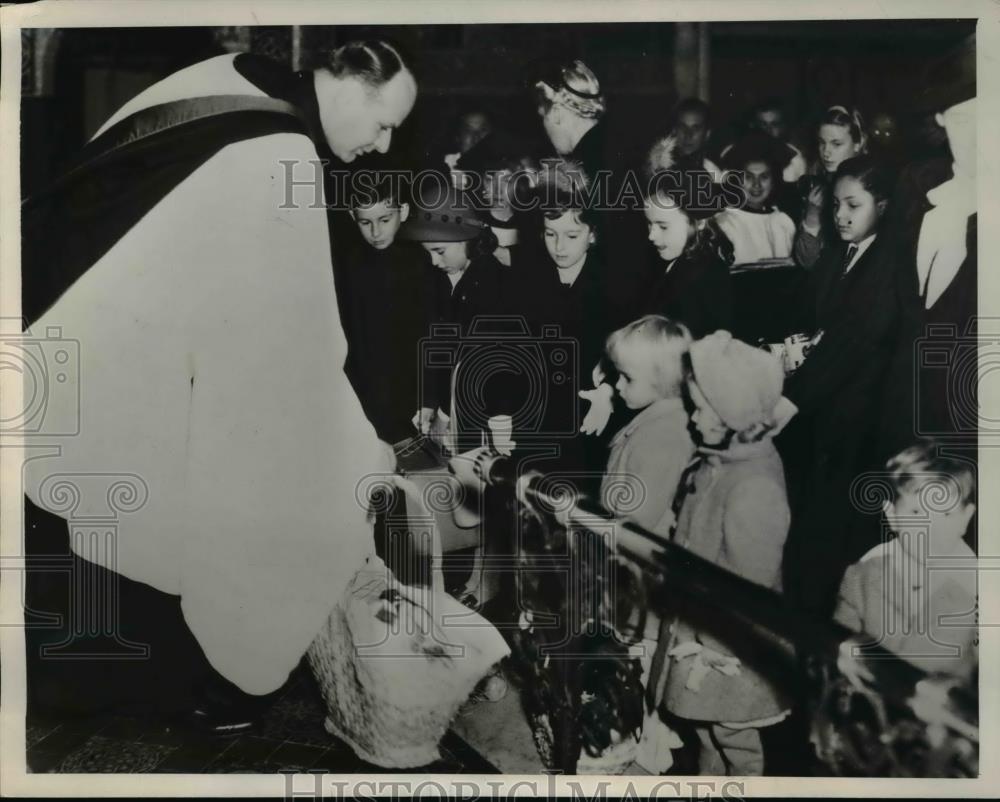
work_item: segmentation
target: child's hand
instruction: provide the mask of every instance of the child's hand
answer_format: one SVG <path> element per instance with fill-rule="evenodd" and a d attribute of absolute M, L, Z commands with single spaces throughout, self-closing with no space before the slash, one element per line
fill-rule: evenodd
<path fill-rule="evenodd" d="M 821 222 L 821 214 L 825 204 L 824 189 L 821 185 L 817 185 L 810 190 L 807 197 L 805 210 L 804 221 L 805 225 L 811 228 L 816 228 L 820 226 Z"/>
<path fill-rule="evenodd" d="M 578 396 L 590 402 L 590 407 L 585 416 L 580 429 L 582 433 L 600 435 L 604 430 L 613 411 L 612 399 L 613 391 L 609 385 L 603 384 L 593 390 L 581 390 Z"/>
<path fill-rule="evenodd" d="M 592 370 L 592 380 L 595 388 L 598 388 L 605 380 L 606 376 L 600 361 L 599 360 Z"/>

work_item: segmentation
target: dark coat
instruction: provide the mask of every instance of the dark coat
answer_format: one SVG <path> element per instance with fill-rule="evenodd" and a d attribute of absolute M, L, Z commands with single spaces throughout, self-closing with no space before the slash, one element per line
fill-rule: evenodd
<path fill-rule="evenodd" d="M 660 314 L 686 325 L 693 338 L 697 339 L 720 329 L 731 330 L 733 322 L 733 299 L 729 267 L 715 253 L 704 247 L 684 253 L 670 265 L 658 261 L 636 305 L 639 314 Z"/>
<path fill-rule="evenodd" d="M 604 358 L 605 340 L 612 331 L 628 322 L 630 314 L 622 302 L 615 302 L 615 282 L 598 248 L 591 248 L 580 273 L 572 285 L 564 285 L 559 279 L 558 270 L 548 257 L 537 261 L 521 274 L 520 297 L 525 301 L 531 329 L 541 346 L 540 356 L 545 360 L 544 372 L 545 385 L 537 438 L 558 446 L 561 454 L 550 466 L 553 470 L 587 470 L 597 475 L 603 470 L 607 457 L 607 442 L 617 429 L 616 421 L 611 421 L 602 436 L 582 435 L 578 431 L 590 403 L 578 397 L 578 391 L 593 389 L 592 370 L 601 361 L 606 375 L 611 375 L 614 368 Z M 552 358 L 556 349 L 568 351 L 572 358 L 555 362 Z"/>
<path fill-rule="evenodd" d="M 937 436 L 968 445 L 968 450 L 974 455 L 977 440 L 976 427 L 977 407 L 976 344 L 968 339 L 977 313 L 977 214 L 970 217 L 966 232 L 966 258 L 952 282 L 930 309 L 925 309 L 917 277 L 916 250 L 924 214 L 932 207 L 926 196 L 927 191 L 953 178 L 950 160 L 941 159 L 914 165 L 904 170 L 897 184 L 890 231 L 897 247 L 897 267 L 894 278 L 894 289 L 900 313 L 897 325 L 896 342 L 888 377 L 881 427 L 881 451 L 885 458 L 910 444 L 918 436 Z"/>
<path fill-rule="evenodd" d="M 456 430 L 474 432 L 484 429 L 488 417 L 500 414 L 514 415 L 520 407 L 527 391 L 525 374 L 511 369 L 511 359 L 503 353 L 509 341 L 530 336 L 525 327 L 525 315 L 520 303 L 515 271 L 499 264 L 491 254 L 474 257 L 454 288 L 446 275 L 438 271 L 435 276 L 432 333 L 423 355 L 422 384 L 423 406 L 436 407 L 450 414 L 453 369 L 458 360 L 463 364 L 455 381 L 455 393 L 463 419 Z"/>
<path fill-rule="evenodd" d="M 898 317 L 892 290 L 894 252 L 891 240 L 880 234 L 845 276 L 842 271 L 848 244 L 840 242 L 826 248 L 816 265 L 810 286 L 815 327 L 824 334 L 802 366 L 786 381 L 784 393 L 800 410 L 797 416 L 779 438 L 792 490 L 792 525 L 784 556 L 785 592 L 806 609 L 823 616 L 830 613 L 844 569 L 872 545 L 878 533 L 852 502 L 852 486 L 858 476 L 877 465 L 872 446 L 878 426 L 880 399 Z"/>
<path fill-rule="evenodd" d="M 411 419 L 421 403 L 419 392 L 420 342 L 429 335 L 434 305 L 435 275 L 420 250 L 407 243 L 396 243 L 380 252 L 365 244 L 359 245 L 346 261 L 343 286 L 350 300 L 345 305 L 345 327 L 349 348 L 346 369 L 367 415 L 381 439 L 392 444 L 414 434 Z"/>
<path fill-rule="evenodd" d="M 848 244 L 840 241 L 825 249 L 811 276 L 804 305 L 811 306 L 812 324 L 806 330 L 823 332 L 822 338 L 803 364 L 786 382 L 784 393 L 799 409 L 799 414 L 814 420 L 816 437 L 821 448 L 843 449 L 846 441 L 864 441 L 878 426 L 877 413 L 883 382 L 893 343 L 893 332 L 898 319 L 892 288 L 893 274 L 892 242 L 880 234 L 846 275 L 842 274 Z"/>
<path fill-rule="evenodd" d="M 597 220 L 597 235 L 608 264 L 614 267 L 615 282 L 610 288 L 615 294 L 614 304 L 626 303 L 639 291 L 645 278 L 645 266 L 649 259 L 642 210 L 641 184 L 634 154 L 609 135 L 606 123 L 602 120 L 585 133 L 567 158 L 581 164 L 585 173 L 593 181 L 597 181 L 602 171 L 606 174 L 599 200 Z"/>

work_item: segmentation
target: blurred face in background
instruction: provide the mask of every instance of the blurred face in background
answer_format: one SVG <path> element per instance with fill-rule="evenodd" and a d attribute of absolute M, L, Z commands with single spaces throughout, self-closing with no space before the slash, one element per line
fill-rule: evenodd
<path fill-rule="evenodd" d="M 893 117 L 887 113 L 878 113 L 873 119 L 871 131 L 872 138 L 877 145 L 883 149 L 887 149 L 895 146 L 898 135 L 898 131 L 896 123 Z"/>
<path fill-rule="evenodd" d="M 686 111 L 679 116 L 674 131 L 676 139 L 676 147 L 679 153 L 684 156 L 691 156 L 699 153 L 704 149 L 709 133 L 708 121 L 703 113 L 699 111 Z"/>
<path fill-rule="evenodd" d="M 774 190 L 775 182 L 771 167 L 764 161 L 750 161 L 745 164 L 742 173 L 742 184 L 746 197 L 746 207 L 753 210 L 760 210 L 766 206 Z"/>
<path fill-rule="evenodd" d="M 754 124 L 756 128 L 778 139 L 784 139 L 786 132 L 786 125 L 783 113 L 777 109 L 763 109 L 756 113 L 754 119 Z"/>
<path fill-rule="evenodd" d="M 849 127 L 835 124 L 824 124 L 819 127 L 818 138 L 818 150 L 821 163 L 826 173 L 832 173 L 836 171 L 841 162 L 856 155 L 860 152 L 860 143 L 854 142 Z"/>
<path fill-rule="evenodd" d="M 460 152 L 464 154 L 492 132 L 492 125 L 487 115 L 481 112 L 473 112 L 463 116 L 460 120 L 457 137 L 457 144 Z"/>

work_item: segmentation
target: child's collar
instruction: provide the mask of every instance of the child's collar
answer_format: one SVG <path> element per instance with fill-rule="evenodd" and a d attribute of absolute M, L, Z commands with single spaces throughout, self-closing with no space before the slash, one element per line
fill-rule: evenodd
<path fill-rule="evenodd" d="M 698 446 L 697 452 L 705 457 L 708 462 L 713 463 L 742 461 L 756 458 L 773 449 L 772 437 L 769 433 L 760 440 L 750 443 L 741 443 L 734 439 L 726 449 L 720 449 L 704 446 Z"/>
<path fill-rule="evenodd" d="M 641 410 L 632 420 L 617 433 L 611 441 L 611 445 L 630 436 L 637 428 L 657 418 L 678 412 L 685 412 L 683 401 L 680 396 L 669 398 L 660 398 Z"/>

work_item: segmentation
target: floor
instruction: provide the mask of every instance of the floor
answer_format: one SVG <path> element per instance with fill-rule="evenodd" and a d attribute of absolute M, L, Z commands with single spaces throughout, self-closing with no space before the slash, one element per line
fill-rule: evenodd
<path fill-rule="evenodd" d="M 30 773 L 272 773 L 291 770 L 324 770 L 333 773 L 390 773 L 356 758 L 351 749 L 323 730 L 324 708 L 314 681 L 306 668 L 300 667 L 266 714 L 259 729 L 250 734 L 226 738 L 210 737 L 184 727 L 142 719 L 114 716 L 58 721 L 29 716 L 27 723 L 27 765 Z M 440 747 L 442 760 L 411 772 L 496 774 L 500 771 L 453 732 L 447 734 Z"/>
<path fill-rule="evenodd" d="M 59 721 L 33 716 L 28 717 L 26 734 L 28 771 L 34 773 L 269 773 L 312 770 L 334 773 L 392 773 L 359 759 L 348 746 L 327 733 L 322 726 L 325 710 L 313 677 L 303 663 L 271 705 L 256 731 L 236 737 L 211 737 L 185 727 L 146 719 L 114 716 Z M 471 774 L 538 774 L 544 770 L 522 709 L 517 686 L 511 683 L 506 697 L 496 702 L 469 703 L 460 710 L 440 746 L 441 759 L 423 768 L 406 770 L 410 773 Z M 775 776 L 822 776 L 826 773 L 806 747 L 807 737 L 800 724 L 789 722 L 765 730 L 766 775 Z M 697 750 L 686 747 L 673 753 L 674 764 L 667 774 L 697 774 Z M 634 765 L 625 774 L 647 773 Z"/>

